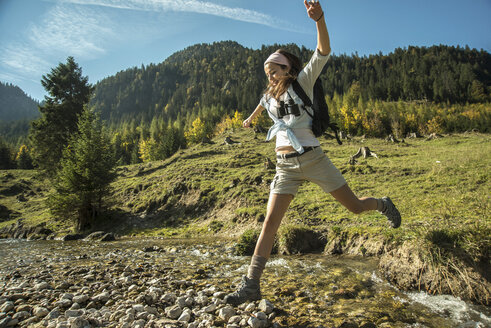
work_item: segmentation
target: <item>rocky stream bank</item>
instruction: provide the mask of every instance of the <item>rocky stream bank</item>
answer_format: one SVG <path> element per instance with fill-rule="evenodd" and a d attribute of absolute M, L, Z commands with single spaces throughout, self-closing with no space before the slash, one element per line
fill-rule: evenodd
<path fill-rule="evenodd" d="M 0 327 L 81 327 L 184 327 L 354 327 L 463 327 L 459 322 L 474 324 L 465 327 L 483 327 L 489 322 L 489 314 L 457 300 L 459 308 L 455 315 L 445 306 L 439 305 L 443 312 L 414 301 L 423 294 L 407 295 L 397 290 L 378 277 L 375 260 L 337 257 L 331 258 L 321 255 L 275 256 L 268 264 L 263 281 L 263 300 L 234 307 L 224 304 L 223 297 L 232 290 L 246 269 L 249 258 L 233 256 L 233 246 L 222 242 L 193 242 L 181 240 L 119 240 L 109 243 L 89 241 L 1 240 L 0 259 L 2 263 L 0 283 Z"/>

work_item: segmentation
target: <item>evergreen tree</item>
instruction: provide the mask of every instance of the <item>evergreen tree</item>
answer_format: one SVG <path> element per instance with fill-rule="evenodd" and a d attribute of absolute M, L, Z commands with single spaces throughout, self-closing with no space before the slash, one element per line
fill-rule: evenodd
<path fill-rule="evenodd" d="M 88 82 L 88 78 L 82 76 L 82 70 L 75 61 L 73 57 L 68 57 L 66 63 L 61 63 L 48 74 L 42 78 L 41 82 L 43 86 L 50 95 L 45 97 L 45 103 L 38 108 L 41 113 L 41 117 L 37 120 L 33 122 L 30 131 L 30 137 L 33 147 L 33 157 L 36 164 L 50 175 L 54 174 L 59 166 L 59 161 L 61 157 L 63 150 L 67 144 L 70 137 L 77 129 L 77 117 L 83 110 L 84 105 L 88 103 L 93 88 Z"/>
<path fill-rule="evenodd" d="M 12 151 L 8 145 L 8 144 L 4 142 L 3 138 L 0 135 L 0 169 L 11 169 L 15 167 L 14 163 L 12 159 Z"/>
<path fill-rule="evenodd" d="M 80 114 L 78 122 L 78 132 L 72 135 L 67 146 L 63 149 L 63 154 L 55 181 L 55 188 L 56 192 L 51 195 L 49 201 L 50 208 L 55 215 L 62 216 L 67 215 L 76 219 L 76 230 L 81 231 L 87 229 L 101 212 L 103 196 L 107 194 L 110 182 L 115 178 L 114 168 L 115 161 L 110 148 L 109 138 L 103 130 L 100 118 L 91 110 L 87 108 Z"/>
<path fill-rule="evenodd" d="M 26 145 L 22 145 L 19 150 L 16 157 L 17 167 L 20 169 L 33 169 L 33 167 L 32 158 L 28 149 Z"/>

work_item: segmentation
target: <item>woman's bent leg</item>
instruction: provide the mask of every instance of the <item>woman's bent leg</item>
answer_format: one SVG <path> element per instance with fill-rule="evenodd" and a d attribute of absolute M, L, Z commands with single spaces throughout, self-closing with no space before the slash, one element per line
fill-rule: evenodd
<path fill-rule="evenodd" d="M 374 210 L 378 210 L 378 202 L 376 198 L 368 197 L 358 198 L 353 192 L 347 184 L 329 193 L 333 196 L 333 197 L 349 210 L 354 213 L 357 214 L 361 213 L 365 211 Z"/>
<path fill-rule="evenodd" d="M 350 211 L 356 214 L 359 214 L 365 211 L 376 210 L 386 216 L 393 228 L 398 228 L 401 223 L 401 215 L 389 197 L 377 198 L 368 197 L 358 198 L 352 191 L 346 183 L 345 185 L 331 192 L 331 195 Z"/>

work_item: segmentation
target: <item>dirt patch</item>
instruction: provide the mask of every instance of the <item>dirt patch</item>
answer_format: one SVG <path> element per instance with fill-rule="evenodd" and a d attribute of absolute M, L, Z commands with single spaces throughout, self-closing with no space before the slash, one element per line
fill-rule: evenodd
<path fill-rule="evenodd" d="M 226 237 L 238 238 L 242 233 L 248 229 L 258 228 L 260 226 L 253 220 L 248 220 L 245 222 L 240 222 L 236 220 L 237 218 L 236 209 L 247 206 L 246 201 L 238 198 L 234 198 L 236 199 L 231 199 L 210 209 L 207 216 L 209 219 L 203 223 L 214 221 L 222 222 L 224 228 L 219 232 Z"/>
<path fill-rule="evenodd" d="M 354 235 L 350 237 L 345 233 L 341 233 L 339 234 L 331 234 L 331 235 L 325 248 L 324 253 L 332 255 L 337 254 L 364 255 L 362 256 L 378 256 L 386 252 L 389 246 L 383 238 L 364 235 Z"/>

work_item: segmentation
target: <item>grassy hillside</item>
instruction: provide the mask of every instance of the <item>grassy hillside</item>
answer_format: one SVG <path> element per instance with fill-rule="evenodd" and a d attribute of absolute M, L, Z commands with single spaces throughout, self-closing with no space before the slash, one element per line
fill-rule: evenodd
<path fill-rule="evenodd" d="M 478 228 L 486 226 L 489 212 L 489 165 L 491 161 L 489 135 L 461 135 L 446 137 L 430 141 L 410 139 L 403 143 L 390 143 L 376 139 L 362 140 L 358 138 L 339 147 L 333 140 L 322 140 L 322 146 L 337 167 L 341 169 L 353 190 L 360 196 L 377 196 L 390 195 L 398 206 L 404 218 L 403 228 L 395 231 L 388 229 L 384 218 L 376 213 L 352 215 L 314 184 L 305 183 L 287 213 L 286 222 L 306 224 L 316 226 L 336 226 L 373 233 L 384 233 L 406 239 L 422 235 L 435 228 L 444 229 Z M 114 184 L 113 205 L 124 213 L 142 217 L 141 222 L 148 221 L 147 215 L 161 223 L 153 227 L 135 226 L 132 232 L 159 234 L 171 231 L 173 227 L 196 226 L 212 220 L 221 221 L 225 232 L 237 232 L 243 229 L 243 225 L 260 221 L 264 214 L 270 183 L 274 175 L 274 169 L 265 169 L 265 162 L 268 158 L 274 162 L 273 143 L 264 143 L 262 134 L 255 139 L 252 131 L 240 131 L 230 136 L 239 143 L 232 145 L 223 145 L 223 136 L 215 139 L 213 145 L 198 145 L 178 153 L 169 160 L 119 168 L 120 177 Z M 380 157 L 361 159 L 355 167 L 348 164 L 349 157 L 357 152 L 360 146 L 367 146 Z"/>
<path fill-rule="evenodd" d="M 478 230 L 489 226 L 490 198 L 489 168 L 491 161 L 491 136 L 478 134 L 463 134 L 444 137 L 429 141 L 422 139 L 410 139 L 400 143 L 393 143 L 378 139 L 355 139 L 338 146 L 334 140 L 321 138 L 322 147 L 336 166 L 342 170 L 348 182 L 357 195 L 379 197 L 389 194 L 401 211 L 403 218 L 402 228 L 397 230 L 388 229 L 384 217 L 374 212 L 357 216 L 350 213 L 314 184 L 304 183 L 286 215 L 285 222 L 298 223 L 322 227 L 336 227 L 378 234 L 387 234 L 404 239 L 421 236 L 434 229 L 465 230 Z M 120 232 L 157 235 L 181 232 L 184 227 L 189 228 L 189 234 L 212 221 L 219 221 L 223 226 L 220 231 L 233 234 L 239 233 L 248 225 L 254 225 L 263 219 L 271 180 L 275 169 L 266 169 L 265 164 L 267 158 L 274 162 L 274 143 L 264 143 L 264 135 L 255 135 L 252 129 L 226 133 L 214 139 L 212 144 L 202 144 L 180 151 L 168 160 L 118 167 L 118 179 L 113 184 L 112 196 L 107 199 L 111 210 L 104 221 Z M 32 224 L 50 219 L 42 201 L 50 187 L 35 171 L 11 170 L 0 172 L 0 204 Z M 348 159 L 362 146 L 369 147 L 379 157 L 360 158 L 355 166 L 348 164 Z M 228 134 L 237 144 L 227 145 L 222 141 Z M 126 224 L 128 217 L 132 222 L 131 226 Z M 1 226 L 12 223 L 6 220 Z"/>
<path fill-rule="evenodd" d="M 282 226 L 307 226 L 327 236 L 326 253 L 340 252 L 364 255 L 381 255 L 381 264 L 390 280 L 403 287 L 412 288 L 424 288 L 431 292 L 446 292 L 484 303 L 489 302 L 489 264 L 491 244 L 490 194 L 491 136 L 480 134 L 461 134 L 442 137 L 433 140 L 411 139 L 398 143 L 387 142 L 380 139 L 366 139 L 356 138 L 338 146 L 334 140 L 321 138 L 321 145 L 336 166 L 342 170 L 351 187 L 357 195 L 378 197 L 389 195 L 400 210 L 403 220 L 401 229 L 390 229 L 384 216 L 375 212 L 358 215 L 351 214 L 314 184 L 304 183 L 286 215 Z M 264 143 L 264 135 L 255 135 L 252 130 L 241 130 L 216 137 L 211 144 L 202 144 L 180 151 L 166 160 L 117 168 L 118 178 L 112 185 L 112 194 L 107 200 L 111 210 L 92 228 L 110 230 L 125 235 L 175 236 L 180 237 L 214 236 L 235 238 L 248 229 L 259 229 L 264 218 L 270 183 L 274 175 L 274 168 L 267 168 L 264 163 L 269 159 L 274 162 L 274 143 Z M 6 217 L 23 218 L 26 226 L 46 222 L 49 228 L 66 233 L 71 227 L 69 222 L 51 220 L 43 201 L 49 191 L 49 184 L 32 171 L 0 171 L 0 214 L 6 221 L 0 223 L 0 228 L 15 222 Z M 360 158 L 356 165 L 348 165 L 348 159 L 362 146 L 369 147 L 378 157 Z M 222 141 L 228 136 L 238 142 L 229 146 Z M 406 274 L 406 270 L 415 271 L 413 275 Z"/>

